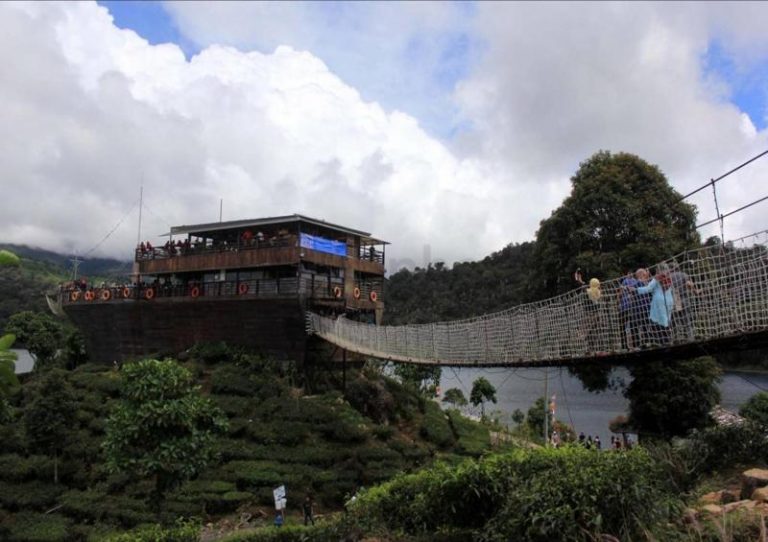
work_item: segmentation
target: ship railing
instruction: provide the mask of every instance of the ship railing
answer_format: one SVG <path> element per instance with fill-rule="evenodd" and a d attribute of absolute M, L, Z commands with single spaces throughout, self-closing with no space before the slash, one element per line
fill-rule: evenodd
<path fill-rule="evenodd" d="M 298 247 L 298 238 L 293 235 L 258 238 L 257 237 L 247 240 L 241 239 L 235 242 L 221 242 L 210 244 L 200 242 L 196 243 L 155 247 L 149 249 L 137 247 L 135 251 L 135 261 L 145 261 L 159 259 L 165 259 L 192 255 L 229 252 L 235 252 L 243 250 L 254 250 L 284 247 Z"/>
<path fill-rule="evenodd" d="M 375 262 L 384 265 L 384 255 L 383 251 L 377 250 L 373 247 L 360 247 L 357 256 L 359 260 Z"/>
<path fill-rule="evenodd" d="M 157 298 L 185 298 L 237 296 L 263 297 L 268 298 L 300 295 L 305 297 L 321 299 L 335 299 L 334 289 L 337 285 L 343 290 L 342 279 L 317 276 L 265 278 L 240 280 L 210 281 L 192 281 L 186 284 L 154 283 L 138 285 L 119 285 L 83 288 L 64 284 L 60 289 L 63 303 L 94 303 L 124 300 L 153 300 Z"/>

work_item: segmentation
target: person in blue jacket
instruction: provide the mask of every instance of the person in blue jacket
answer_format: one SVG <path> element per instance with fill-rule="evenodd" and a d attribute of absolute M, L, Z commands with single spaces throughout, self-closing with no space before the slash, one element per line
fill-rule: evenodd
<path fill-rule="evenodd" d="M 672 282 L 670 276 L 669 269 L 666 264 L 660 264 L 657 269 L 655 276 L 648 285 L 637 287 L 636 292 L 641 295 L 645 295 L 652 294 L 649 316 L 650 324 L 649 336 L 657 343 L 664 345 L 668 344 L 671 338 L 669 332 L 672 311 L 674 306 L 674 298 L 672 290 Z"/>

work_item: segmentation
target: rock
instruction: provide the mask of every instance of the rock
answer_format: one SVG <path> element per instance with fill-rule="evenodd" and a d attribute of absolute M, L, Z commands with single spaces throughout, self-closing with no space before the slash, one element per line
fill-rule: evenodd
<path fill-rule="evenodd" d="M 737 509 L 750 509 L 755 507 L 756 502 L 748 499 L 729 503 L 723 506 L 722 508 L 725 513 L 729 513 Z"/>
<path fill-rule="evenodd" d="M 721 515 L 723 511 L 723 507 L 715 504 L 706 504 L 701 509 L 702 512 L 712 515 Z"/>
<path fill-rule="evenodd" d="M 749 499 L 756 488 L 768 486 L 768 470 L 764 469 L 750 469 L 742 473 L 742 482 L 741 499 Z"/>
<path fill-rule="evenodd" d="M 726 504 L 737 501 L 741 500 L 740 489 L 729 489 L 721 491 L 721 499 L 720 504 Z"/>
<path fill-rule="evenodd" d="M 755 489 L 751 496 L 751 500 L 759 502 L 764 502 L 768 501 L 768 487 L 763 487 Z"/>
<path fill-rule="evenodd" d="M 702 504 L 720 504 L 722 501 L 722 497 L 723 491 L 714 491 L 701 496 L 698 502 Z"/>

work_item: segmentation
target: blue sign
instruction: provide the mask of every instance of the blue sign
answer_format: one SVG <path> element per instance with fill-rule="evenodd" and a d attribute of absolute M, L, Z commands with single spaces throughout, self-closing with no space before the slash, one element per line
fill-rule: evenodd
<path fill-rule="evenodd" d="M 300 246 L 306 248 L 343 257 L 346 257 L 346 242 L 336 241 L 303 233 L 300 234 Z"/>

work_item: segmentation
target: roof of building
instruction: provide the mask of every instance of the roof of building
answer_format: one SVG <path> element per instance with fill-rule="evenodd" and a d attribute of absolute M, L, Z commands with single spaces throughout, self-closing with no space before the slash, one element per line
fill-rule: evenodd
<path fill-rule="evenodd" d="M 359 236 L 369 244 L 389 244 L 388 242 L 371 237 L 370 233 L 330 223 L 322 220 L 295 214 L 284 216 L 209 223 L 175 226 L 164 236 L 183 235 L 188 234 L 197 235 L 227 230 L 246 228 L 256 228 L 263 226 L 289 224 L 298 222 L 311 224 L 349 234 Z"/>

